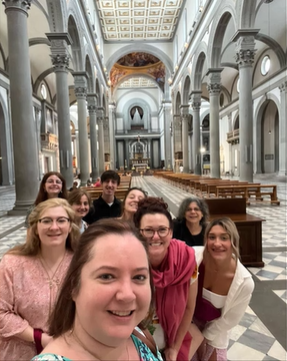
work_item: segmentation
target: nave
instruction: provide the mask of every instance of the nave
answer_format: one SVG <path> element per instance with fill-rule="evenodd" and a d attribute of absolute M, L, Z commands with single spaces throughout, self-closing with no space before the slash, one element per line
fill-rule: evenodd
<path fill-rule="evenodd" d="M 272 183 L 277 184 L 278 196 L 281 202 L 281 206 L 251 206 L 247 208 L 248 213 L 264 218 L 262 235 L 263 243 L 263 258 L 265 265 L 264 269 L 254 268 L 248 268 L 253 275 L 256 287 L 251 302 L 243 318 L 237 327 L 233 329 L 228 351 L 228 360 L 286 360 L 286 252 L 286 180 L 277 176 L 277 180 L 272 179 Z M 0 187 L 0 257 L 13 245 L 24 241 L 26 229 L 24 227 L 24 216 L 8 217 L 6 212 L 13 207 L 15 199 L 14 187 Z M 173 216 L 176 216 L 180 202 L 191 194 L 168 184 L 163 180 L 153 177 L 132 177 L 132 186 L 138 186 L 148 191 L 150 196 L 159 196 L 164 198 L 168 204 Z M 267 176 L 261 176 L 258 180 L 262 183 L 271 183 Z"/>

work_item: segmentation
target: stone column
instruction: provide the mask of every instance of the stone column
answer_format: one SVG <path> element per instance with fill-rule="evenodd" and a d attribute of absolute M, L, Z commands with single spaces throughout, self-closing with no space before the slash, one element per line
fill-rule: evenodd
<path fill-rule="evenodd" d="M 219 96 L 221 89 L 221 74 L 222 69 L 209 69 L 206 75 L 209 76 L 209 83 L 207 87 L 209 92 L 210 100 L 210 176 L 216 178 L 220 178 L 220 152 L 219 145 L 220 141 L 219 134 Z"/>
<path fill-rule="evenodd" d="M 255 36 L 258 32 L 258 30 L 238 30 L 232 39 L 233 42 L 236 42 L 236 61 L 239 67 L 239 77 L 240 81 L 239 86 L 239 117 L 240 121 L 239 134 L 240 148 L 240 180 L 243 181 L 253 182 L 253 112 L 252 89 L 252 83 L 253 65 L 255 53 Z"/>
<path fill-rule="evenodd" d="M 9 71 L 11 106 L 12 126 L 14 157 L 15 180 L 16 200 L 12 214 L 25 214 L 27 209 L 35 200 L 38 190 L 38 178 L 39 174 L 38 167 L 36 135 L 33 116 L 31 78 L 27 24 L 28 11 L 31 5 L 31 1 L 17 1 L 10 0 L 1 2 L 5 5 L 5 12 L 7 16 L 8 49 L 9 59 Z"/>
<path fill-rule="evenodd" d="M 66 180 L 67 188 L 72 187 L 73 181 L 72 152 L 71 138 L 70 121 L 70 111 L 68 79 L 69 56 L 68 45 L 71 45 L 72 41 L 68 33 L 47 33 L 46 35 L 51 43 L 51 56 L 56 78 L 57 102 L 58 126 L 59 146 L 60 168 L 60 172 Z"/>
<path fill-rule="evenodd" d="M 103 127 L 104 119 L 104 108 L 100 107 L 102 108 L 98 108 L 97 119 L 98 125 L 98 129 L 99 149 L 99 174 L 101 177 L 101 175 L 104 171 L 104 131 Z"/>
<path fill-rule="evenodd" d="M 279 171 L 278 175 L 287 175 L 287 123 L 286 125 L 287 119 L 287 80 L 280 85 L 279 90 L 280 88 L 281 102 L 281 108 L 279 112 L 280 115 L 279 120 Z"/>
<path fill-rule="evenodd" d="M 182 147 L 183 167 L 183 172 L 185 173 L 189 173 L 189 169 L 188 152 L 188 130 L 189 110 L 189 105 L 181 105 L 180 108 L 181 115 L 182 129 Z"/>
<path fill-rule="evenodd" d="M 110 169 L 114 170 L 115 168 L 115 146 L 114 148 L 115 140 L 115 131 L 114 133 L 115 126 L 114 128 L 115 120 L 115 110 L 116 108 L 115 103 L 110 103 L 109 106 L 109 130 L 110 150 Z M 128 153 L 128 158 L 129 156 L 129 151 Z"/>
<path fill-rule="evenodd" d="M 169 101 L 165 101 L 164 103 L 163 101 L 163 106 L 164 126 L 164 135 L 165 155 L 165 168 L 168 169 L 172 169 L 172 135 L 172 113 L 171 115 L 172 107 L 172 103 Z"/>
<path fill-rule="evenodd" d="M 201 167 L 201 160 L 200 143 L 201 145 L 200 138 L 200 119 L 201 97 L 201 91 L 193 91 L 191 94 L 192 98 L 193 120 L 193 149 L 192 153 L 193 153 L 194 174 L 199 175 L 201 175 L 202 172 Z"/>
<path fill-rule="evenodd" d="M 87 88 L 87 84 L 88 74 L 85 72 L 75 72 L 71 74 L 74 76 L 75 84 L 75 94 L 77 99 L 78 119 L 79 141 L 80 166 L 81 184 L 85 186 L 87 181 L 90 177 L 89 165 L 88 142 L 87 117 L 86 107 Z"/>
<path fill-rule="evenodd" d="M 87 97 L 89 115 L 90 123 L 90 146 L 91 152 L 92 180 L 94 183 L 99 175 L 98 170 L 98 163 L 97 136 L 97 128 L 96 130 L 97 122 L 97 95 L 95 94 L 88 94 Z"/>

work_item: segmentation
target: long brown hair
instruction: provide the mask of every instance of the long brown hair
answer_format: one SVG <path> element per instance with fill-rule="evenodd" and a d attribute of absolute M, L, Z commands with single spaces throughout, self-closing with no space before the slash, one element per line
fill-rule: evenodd
<path fill-rule="evenodd" d="M 80 279 L 83 266 L 90 261 L 92 257 L 91 250 L 98 238 L 110 234 L 122 235 L 131 234 L 135 236 L 144 247 L 148 258 L 147 245 L 145 241 L 133 226 L 129 222 L 125 222 L 115 218 L 113 219 L 102 219 L 91 225 L 89 227 L 81 236 L 78 243 L 78 246 L 75 252 L 58 297 L 54 310 L 51 315 L 50 320 L 49 334 L 55 338 L 60 336 L 72 329 L 74 322 L 76 310 L 76 305 L 72 297 L 78 294 L 80 287 Z M 154 308 L 154 288 L 150 264 L 149 266 L 150 274 L 151 302 L 149 312 L 146 318 L 141 322 L 140 326 L 145 329 L 149 323 L 150 323 Z"/>
<path fill-rule="evenodd" d="M 46 182 L 49 177 L 54 175 L 58 177 L 61 180 L 62 184 L 62 189 L 58 196 L 58 198 L 68 199 L 68 194 L 66 186 L 66 182 L 63 176 L 58 172 L 52 171 L 47 173 L 43 176 L 43 177 L 42 181 L 41 181 L 37 197 L 36 198 L 34 205 L 36 206 L 40 203 L 48 199 L 48 195 L 44 187 Z"/>
<path fill-rule="evenodd" d="M 19 255 L 30 256 L 36 256 L 40 251 L 41 245 L 41 241 L 38 234 L 37 229 L 37 225 L 39 220 L 44 212 L 48 209 L 58 207 L 62 207 L 66 211 L 68 216 L 70 220 L 71 230 L 67 237 L 66 244 L 66 249 L 73 251 L 75 247 L 75 243 L 79 236 L 79 229 L 75 223 L 75 214 L 73 210 L 67 201 L 68 200 L 57 198 L 53 198 L 40 203 L 34 208 L 29 217 L 30 228 L 27 234 L 26 243 L 19 245 L 17 245 L 8 251 L 7 253 Z"/>
<path fill-rule="evenodd" d="M 70 192 L 68 196 L 68 201 L 71 206 L 74 204 L 79 204 L 81 200 L 82 196 L 86 196 L 89 204 L 89 207 L 91 207 L 92 203 L 91 197 L 89 193 L 83 189 L 79 188 L 80 189 L 75 189 Z"/>

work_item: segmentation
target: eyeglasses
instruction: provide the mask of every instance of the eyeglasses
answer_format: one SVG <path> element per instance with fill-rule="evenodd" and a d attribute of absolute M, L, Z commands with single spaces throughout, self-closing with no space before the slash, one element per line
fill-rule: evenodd
<path fill-rule="evenodd" d="M 54 181 L 53 179 L 49 179 L 45 182 L 49 184 L 54 184 L 55 183 L 59 185 L 63 184 L 62 183 L 62 181 L 60 180 L 56 180 Z"/>
<path fill-rule="evenodd" d="M 187 208 L 186 212 L 195 211 L 193 212 L 198 212 L 202 211 L 198 208 L 197 207 L 193 208 Z"/>
<path fill-rule="evenodd" d="M 70 219 L 66 217 L 61 217 L 56 219 L 48 218 L 50 217 L 45 217 L 38 220 L 38 222 L 42 224 L 44 228 L 50 228 L 53 224 L 55 220 L 57 225 L 57 226 L 61 228 L 62 227 L 66 226 L 69 222 L 70 224 Z"/>
<path fill-rule="evenodd" d="M 150 228 L 140 229 L 140 231 L 144 237 L 149 238 L 155 237 L 154 236 L 156 232 L 160 238 L 163 238 L 167 236 L 170 229 L 171 228 L 166 227 L 162 227 L 157 230 L 151 229 Z"/>

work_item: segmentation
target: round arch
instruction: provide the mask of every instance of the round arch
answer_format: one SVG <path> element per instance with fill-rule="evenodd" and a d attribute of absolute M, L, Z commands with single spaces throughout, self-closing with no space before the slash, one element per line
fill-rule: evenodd
<path fill-rule="evenodd" d="M 49 17 L 48 18 L 50 29 L 51 32 L 60 33 L 62 32 L 65 33 L 67 32 L 68 17 L 67 12 L 67 1 L 65 0 L 60 0 L 56 1 L 52 0 L 46 0 Z"/>
<path fill-rule="evenodd" d="M 106 64 L 107 70 L 109 73 L 114 63 L 115 63 L 123 56 L 132 52 L 144 52 L 149 53 L 155 56 L 161 60 L 167 68 L 168 69 L 170 74 L 171 74 L 173 68 L 171 59 L 161 50 L 154 46 L 146 44 L 142 44 L 133 43 L 135 44 L 125 46 L 116 51 L 112 56 L 108 59 Z"/>
<path fill-rule="evenodd" d="M 146 74 L 138 73 L 135 73 L 124 76 L 120 81 L 119 81 L 113 90 L 113 93 L 115 93 L 117 89 L 118 89 L 121 84 L 130 79 L 137 77 L 145 78 L 152 81 L 158 88 L 159 90 L 163 91 L 160 87 L 159 85 L 153 77 Z"/>
<path fill-rule="evenodd" d="M 256 14 L 256 1 L 244 0 L 236 0 L 235 6 L 237 15 L 238 17 L 238 29 L 251 28 L 251 29 L 254 27 Z"/>
<path fill-rule="evenodd" d="M 79 71 L 83 69 L 84 69 L 83 63 L 82 52 L 83 47 L 81 38 L 79 34 L 79 28 L 77 20 L 74 15 L 73 13 L 69 14 L 68 23 L 68 32 L 72 40 L 72 42 L 71 46 L 74 69 L 75 71 Z"/>
<path fill-rule="evenodd" d="M 87 80 L 87 84 L 88 92 L 90 93 L 94 93 L 95 87 L 95 83 L 92 68 L 90 58 L 88 54 L 86 55 L 85 64 L 85 69 L 88 75 L 89 76 Z"/>
<path fill-rule="evenodd" d="M 201 90 L 202 73 L 203 67 L 207 57 L 207 44 L 203 42 L 201 42 L 195 53 L 193 65 L 192 70 L 192 89 L 198 91 L 196 90 Z"/>
<path fill-rule="evenodd" d="M 149 93 L 143 90 L 141 90 L 139 89 L 141 93 L 142 93 L 146 95 L 152 99 L 157 107 L 159 106 L 158 101 L 156 98 Z M 122 95 L 118 98 L 117 103 L 119 104 L 122 99 L 123 98 L 127 96 L 127 95 L 135 92 L 135 89 L 131 90 Z"/>
<path fill-rule="evenodd" d="M 184 84 L 182 91 L 182 104 L 184 105 L 188 105 L 189 99 L 190 89 L 191 83 L 190 76 L 188 75 L 185 77 Z"/>
<path fill-rule="evenodd" d="M 231 5 L 224 5 L 224 2 L 221 8 L 221 12 L 219 9 L 219 15 L 212 25 L 208 46 L 208 56 L 207 58 L 209 62 L 208 68 L 220 68 L 221 64 L 221 60 L 222 46 L 225 33 L 226 29 L 228 25 L 229 21 L 233 21 L 236 30 L 236 15 L 234 9 Z"/>

